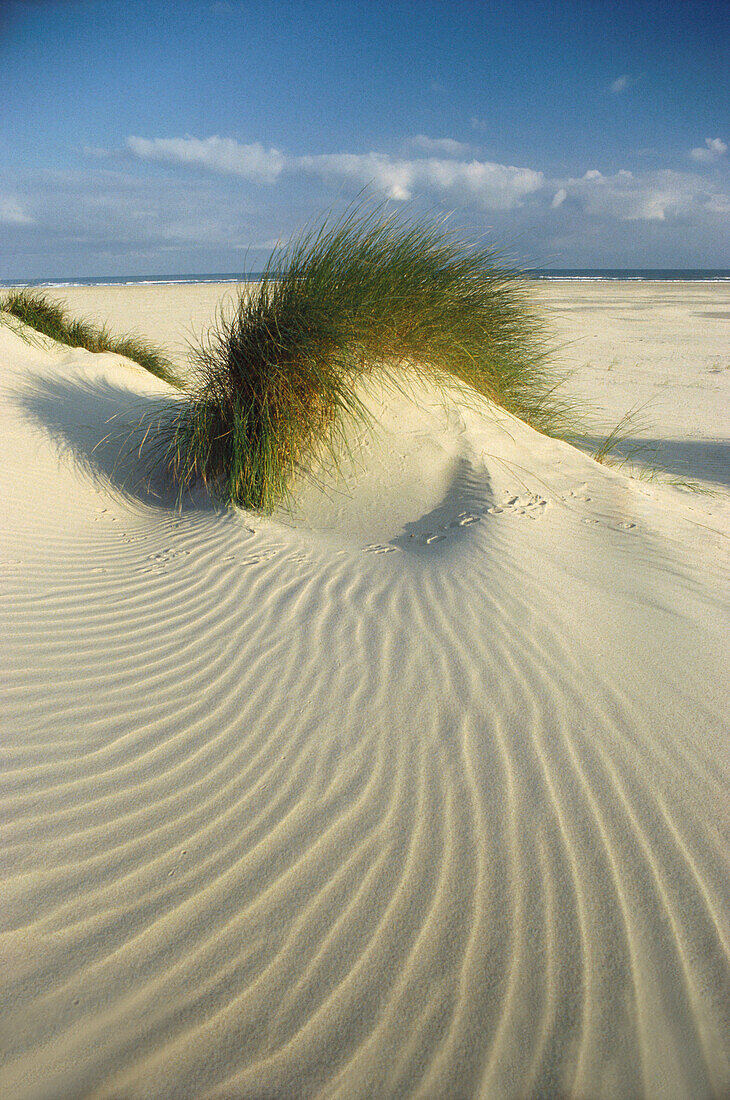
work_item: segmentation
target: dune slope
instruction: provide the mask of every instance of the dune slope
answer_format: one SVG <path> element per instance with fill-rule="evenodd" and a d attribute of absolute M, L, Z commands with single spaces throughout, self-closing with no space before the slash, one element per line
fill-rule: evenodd
<path fill-rule="evenodd" d="M 137 451 L 122 444 L 151 403 L 176 399 L 164 385 L 117 357 L 25 342 L 0 326 L 2 683 L 2 1062 L 0 1092 L 13 1098 L 366 1097 L 721 1097 L 730 1087 L 728 993 L 727 736 L 722 672 L 728 571 L 726 514 L 675 490 L 634 482 L 488 406 L 414 384 L 411 394 L 370 392 L 377 433 L 358 436 L 340 476 L 302 482 L 297 511 L 266 518 L 218 511 L 202 494 L 177 512 L 163 486 L 141 478 Z"/>

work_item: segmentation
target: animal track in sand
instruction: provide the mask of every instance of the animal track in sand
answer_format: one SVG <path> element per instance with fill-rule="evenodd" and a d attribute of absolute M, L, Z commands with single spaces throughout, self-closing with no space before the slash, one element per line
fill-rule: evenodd
<path fill-rule="evenodd" d="M 626 531 L 636 529 L 636 523 L 628 520 L 622 521 L 613 520 L 609 517 L 599 517 L 594 515 L 581 517 L 584 525 L 605 527 L 617 531 Z M 574 502 L 589 503 L 592 499 L 586 482 L 561 495 L 561 500 L 569 505 Z"/>
<path fill-rule="evenodd" d="M 584 524 L 592 526 L 601 526 L 613 531 L 622 532 L 636 529 L 637 525 L 635 523 L 628 521 L 615 522 L 594 517 L 585 517 L 581 520 Z"/>
<path fill-rule="evenodd" d="M 543 516 L 551 503 L 548 499 L 544 498 L 538 494 L 515 495 L 505 491 L 503 503 L 491 506 L 486 510 L 490 515 L 514 514 L 524 516 L 533 520 Z"/>
<path fill-rule="evenodd" d="M 177 559 L 184 558 L 190 555 L 190 550 L 184 549 L 165 548 L 165 549 L 149 555 L 146 560 L 147 564 L 141 566 L 138 571 L 144 573 L 151 573 L 162 574 L 166 572 L 168 565 L 177 561 Z"/>
<path fill-rule="evenodd" d="M 438 525 L 436 529 L 416 530 L 398 538 L 402 540 L 401 545 L 394 544 L 374 543 L 363 548 L 363 552 L 383 554 L 410 547 L 421 547 L 432 546 L 447 540 L 450 534 L 479 522 L 481 515 L 471 511 L 465 511 L 458 514 L 452 521 Z"/>
<path fill-rule="evenodd" d="M 453 521 L 439 526 L 438 531 L 426 531 L 418 533 L 413 533 L 410 537 L 416 541 L 426 545 L 430 545 L 442 541 L 447 538 L 447 533 L 462 528 L 467 527 L 479 522 L 481 517 L 477 514 L 472 512 L 461 512 Z"/>
<path fill-rule="evenodd" d="M 564 501 L 571 499 L 583 502 L 590 502 L 592 498 L 588 494 L 589 491 L 587 483 L 583 483 L 582 485 L 570 490 L 560 498 Z"/>
<path fill-rule="evenodd" d="M 460 514 L 455 522 L 455 523 L 450 526 L 456 526 L 463 527 L 472 525 L 474 523 L 479 522 L 480 516 L 471 513 L 465 512 Z"/>
<path fill-rule="evenodd" d="M 269 560 L 276 556 L 278 550 L 272 549 L 268 549 L 243 557 L 239 557 L 234 554 L 229 554 L 221 559 L 228 564 L 234 564 L 238 566 L 249 567 Z"/>

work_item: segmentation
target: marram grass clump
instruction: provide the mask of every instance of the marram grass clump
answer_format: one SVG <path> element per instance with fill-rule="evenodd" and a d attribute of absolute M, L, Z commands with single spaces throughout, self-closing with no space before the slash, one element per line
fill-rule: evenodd
<path fill-rule="evenodd" d="M 554 395 L 555 381 L 548 369 L 541 326 L 531 309 L 527 284 L 494 252 L 466 244 L 440 222 L 406 221 L 366 207 L 305 233 L 270 260 L 260 283 L 242 294 L 232 318 L 220 317 L 206 344 L 197 351 L 189 397 L 165 434 L 166 462 L 180 488 L 202 479 L 227 503 L 267 513 L 288 496 L 295 471 L 326 449 L 335 455 L 346 417 L 364 415 L 357 384 L 369 371 L 382 370 L 391 380 L 407 369 L 427 374 L 438 382 L 455 380 L 464 383 L 541 430 L 556 434 L 562 429 L 561 408 Z"/>
<path fill-rule="evenodd" d="M 36 289 L 24 288 L 10 291 L 0 302 L 0 311 L 15 318 L 36 331 L 58 342 L 74 347 L 80 347 L 93 352 L 111 352 L 130 359 L 161 379 L 176 386 L 180 385 L 171 363 L 159 349 L 138 336 L 113 336 L 105 326 L 99 327 L 87 321 L 70 318 L 67 313 L 57 302 Z"/>

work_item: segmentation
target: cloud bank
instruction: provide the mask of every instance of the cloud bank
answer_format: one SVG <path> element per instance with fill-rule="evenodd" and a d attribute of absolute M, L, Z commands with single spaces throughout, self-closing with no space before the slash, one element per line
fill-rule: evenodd
<path fill-rule="evenodd" d="M 690 214 L 694 206 L 700 206 L 711 197 L 698 177 L 669 170 L 663 170 L 642 174 L 639 178 L 629 171 L 621 170 L 611 175 L 603 175 L 599 170 L 589 170 L 580 178 L 566 180 L 558 195 L 564 195 L 559 204 L 570 196 L 577 200 L 584 214 L 630 222 L 643 221 L 664 221 L 670 217 Z"/>
<path fill-rule="evenodd" d="M 158 138 L 150 140 L 130 135 L 127 139 L 127 149 L 132 155 L 141 159 L 166 163 L 201 167 L 216 172 L 237 175 L 254 182 L 263 183 L 274 183 L 285 166 L 285 157 L 274 148 L 266 149 L 259 143 L 241 144 L 231 139 L 224 139 L 214 136 L 202 140 L 190 137 L 168 139 Z"/>
<path fill-rule="evenodd" d="M 579 177 L 549 178 L 540 168 L 508 165 L 466 156 L 472 147 L 449 138 L 431 138 L 419 133 L 405 144 L 424 155 L 396 156 L 380 152 L 324 154 L 293 156 L 259 144 L 242 144 L 224 138 L 127 138 L 127 150 L 138 160 L 160 162 L 179 167 L 199 167 L 215 174 L 235 175 L 260 185 L 274 185 L 286 178 L 294 180 L 311 175 L 333 188 L 352 183 L 359 188 L 372 187 L 394 201 L 408 201 L 422 196 L 446 200 L 477 211 L 510 212 L 530 200 L 538 210 L 579 209 L 585 216 L 631 222 L 654 222 L 688 214 L 699 207 L 715 212 L 723 211 L 728 196 L 710 188 L 702 177 L 667 169 L 636 174 L 624 169 L 607 175 L 592 167 Z M 725 155 L 728 146 L 719 138 L 706 139 L 704 147 L 692 150 L 692 158 L 706 164 Z"/>
<path fill-rule="evenodd" d="M 198 139 L 190 137 L 146 139 L 132 136 L 127 139 L 127 149 L 136 159 L 161 162 L 171 165 L 200 167 L 216 173 L 231 174 L 262 184 L 274 184 L 283 173 L 293 175 L 310 174 L 332 184 L 351 182 L 363 187 L 372 185 L 394 201 L 408 201 L 418 192 L 440 193 L 458 200 L 468 199 L 484 210 L 508 210 L 519 204 L 524 197 L 541 189 L 544 183 L 543 172 L 485 161 L 454 159 L 470 148 L 449 138 L 433 139 L 418 134 L 411 144 L 428 152 L 445 152 L 449 156 L 398 157 L 376 152 L 287 156 L 274 149 L 266 149 L 260 144 L 245 145 L 217 137 Z"/>
<path fill-rule="evenodd" d="M 712 137 L 678 169 L 604 171 L 591 165 L 573 175 L 551 174 L 539 166 L 505 164 L 480 157 L 473 146 L 450 138 L 419 134 L 403 140 L 400 155 L 379 151 L 293 154 L 259 142 L 245 144 L 228 137 L 130 137 L 120 151 L 88 147 L 85 167 L 72 172 L 0 170 L 0 219 L 4 246 L 0 259 L 0 278 L 84 274 L 258 270 L 274 245 L 326 210 L 344 206 L 364 190 L 396 203 L 411 202 L 415 211 L 454 210 L 454 224 L 516 246 L 529 263 L 539 266 L 730 266 L 727 248 L 730 199 L 725 141 Z"/>

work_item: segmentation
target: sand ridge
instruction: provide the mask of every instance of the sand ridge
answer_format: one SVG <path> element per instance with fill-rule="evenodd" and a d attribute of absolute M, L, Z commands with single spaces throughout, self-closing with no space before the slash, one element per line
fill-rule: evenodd
<path fill-rule="evenodd" d="M 15 1097 L 339 1097 L 722 1096 L 729 1086 L 728 1025 L 727 703 L 723 675 L 728 612 L 727 502 L 629 478 L 485 405 L 415 383 L 410 394 L 371 390 L 376 436 L 354 433 L 351 465 L 300 483 L 295 511 L 266 518 L 220 511 L 201 494 L 177 512 L 159 484 L 134 478 L 134 454 L 113 449 L 150 401 L 175 400 L 164 385 L 116 358 L 27 343 L 1 327 L 3 412 L 0 577 L 3 611 L 2 782 L 4 872 L 2 917 L 3 1093 Z"/>

